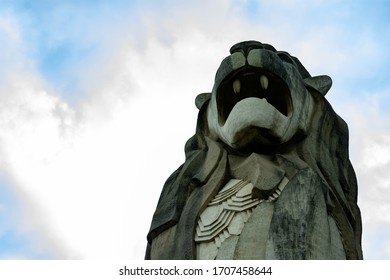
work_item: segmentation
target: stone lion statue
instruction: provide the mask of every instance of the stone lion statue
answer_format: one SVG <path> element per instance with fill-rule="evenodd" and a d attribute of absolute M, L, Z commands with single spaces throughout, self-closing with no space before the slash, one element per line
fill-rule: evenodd
<path fill-rule="evenodd" d="M 217 72 L 212 92 L 200 94 L 195 100 L 199 111 L 195 135 L 185 144 L 185 162 L 166 180 L 151 225 L 145 259 L 362 259 L 361 240 L 361 217 L 357 202 L 357 180 L 348 155 L 348 129 L 346 123 L 337 115 L 324 97 L 333 82 L 329 76 L 311 76 L 298 59 L 283 51 L 277 51 L 273 46 L 255 41 L 244 41 L 233 46 L 228 57 L 223 60 Z"/>

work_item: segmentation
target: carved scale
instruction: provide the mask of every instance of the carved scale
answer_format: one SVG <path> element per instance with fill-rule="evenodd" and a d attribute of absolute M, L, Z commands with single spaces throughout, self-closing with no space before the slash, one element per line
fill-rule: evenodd
<path fill-rule="evenodd" d="M 251 216 L 253 209 L 261 203 L 273 203 L 279 196 L 288 182 L 288 178 L 284 177 L 278 186 L 275 188 L 273 193 L 266 199 L 260 200 L 256 198 L 252 198 L 252 194 L 253 186 L 250 182 L 238 179 L 231 179 L 218 193 L 211 201 L 205 210 L 200 214 L 195 234 L 195 239 L 197 250 L 197 259 L 233 259 L 234 255 L 234 245 L 229 245 L 230 250 L 219 250 L 224 242 L 230 242 L 232 236 L 239 237 L 246 223 Z"/>

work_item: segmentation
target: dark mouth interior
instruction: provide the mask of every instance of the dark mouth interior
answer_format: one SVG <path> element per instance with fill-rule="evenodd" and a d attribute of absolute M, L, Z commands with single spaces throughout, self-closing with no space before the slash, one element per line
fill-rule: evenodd
<path fill-rule="evenodd" d="M 291 98 L 289 89 L 283 80 L 277 76 L 271 73 L 262 71 L 261 69 L 251 68 L 246 68 L 233 73 L 224 80 L 219 86 L 217 94 L 217 103 L 219 114 L 219 121 L 222 126 L 225 123 L 234 106 L 240 101 L 246 98 L 253 97 L 261 99 L 265 98 L 270 105 L 271 105 L 281 113 L 286 116 L 290 115 L 291 111 Z M 260 79 L 262 75 L 266 76 L 268 80 L 268 86 L 265 90 L 261 84 Z M 236 80 L 240 80 L 240 91 L 236 94 L 233 89 L 233 84 Z"/>

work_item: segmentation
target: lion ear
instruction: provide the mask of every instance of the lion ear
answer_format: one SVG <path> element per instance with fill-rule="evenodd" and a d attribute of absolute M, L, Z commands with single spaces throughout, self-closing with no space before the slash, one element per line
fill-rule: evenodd
<path fill-rule="evenodd" d="M 202 93 L 198 95 L 195 100 L 195 104 L 198 109 L 200 109 L 206 101 L 208 101 L 211 97 L 211 93 Z"/>
<path fill-rule="evenodd" d="M 317 76 L 306 78 L 304 79 L 304 83 L 306 87 L 311 88 L 319 92 L 324 96 L 325 96 L 327 92 L 328 92 L 332 85 L 332 80 L 329 76 L 325 75 L 319 75 L 321 76 Z"/>

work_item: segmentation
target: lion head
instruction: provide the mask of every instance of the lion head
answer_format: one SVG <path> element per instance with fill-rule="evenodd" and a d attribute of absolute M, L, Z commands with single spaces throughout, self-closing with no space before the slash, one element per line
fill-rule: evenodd
<path fill-rule="evenodd" d="M 211 138 L 221 140 L 234 149 L 244 149 L 249 146 L 249 150 L 258 147 L 280 146 L 293 140 L 304 137 L 307 133 L 313 111 L 313 99 L 308 92 L 308 88 L 316 90 L 325 95 L 330 88 L 332 83 L 330 77 L 326 76 L 311 77 L 299 60 L 282 51 L 277 51 L 270 45 L 252 41 L 235 44 L 230 50 L 231 54 L 223 60 L 217 72 L 212 93 L 198 96 L 198 107 L 210 97 L 207 114 L 207 121 Z"/>
<path fill-rule="evenodd" d="M 317 177 L 326 206 L 326 211 L 335 222 L 341 237 L 346 259 L 362 259 L 361 244 L 361 219 L 357 201 L 357 181 L 348 155 L 348 128 L 345 122 L 337 115 L 324 97 L 333 84 L 331 78 L 325 75 L 312 77 L 297 58 L 283 51 L 278 51 L 270 45 L 254 41 L 246 41 L 234 45 L 230 51 L 230 55 L 223 60 L 217 71 L 212 92 L 200 94 L 195 101 L 199 111 L 196 133 L 186 144 L 186 161 L 169 178 L 165 184 L 154 216 L 148 237 L 149 243 L 147 258 L 150 258 L 153 240 L 158 236 L 165 236 L 158 242 L 163 258 L 193 258 L 192 237 L 196 220 L 209 201 L 227 180 L 232 177 L 230 156 L 236 155 L 244 159 L 254 154 L 265 155 L 271 164 L 280 167 L 290 181 L 302 170 L 308 170 Z M 293 193 L 295 187 L 289 186 Z M 278 231 L 278 226 L 274 226 L 274 230 Z"/>

